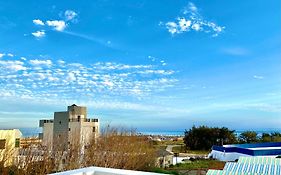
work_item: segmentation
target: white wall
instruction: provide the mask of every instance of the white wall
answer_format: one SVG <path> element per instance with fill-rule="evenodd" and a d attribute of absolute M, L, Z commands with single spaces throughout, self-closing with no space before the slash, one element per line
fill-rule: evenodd
<path fill-rule="evenodd" d="M 250 156 L 250 155 L 238 153 L 236 152 L 227 153 L 214 150 L 213 149 L 209 155 L 209 157 L 212 156 L 212 158 L 222 161 L 234 161 L 238 159 L 239 159 L 240 156 L 246 157 L 244 156 Z"/>

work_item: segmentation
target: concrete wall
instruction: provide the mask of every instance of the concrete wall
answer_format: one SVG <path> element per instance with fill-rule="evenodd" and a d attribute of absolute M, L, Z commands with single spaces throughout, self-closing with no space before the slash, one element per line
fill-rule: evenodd
<path fill-rule="evenodd" d="M 69 113 L 67 112 L 55 112 L 54 114 L 54 118 L 53 135 L 53 147 L 60 149 L 60 148 L 67 149 L 68 141 L 69 123 Z"/>
<path fill-rule="evenodd" d="M 81 138 L 81 143 L 85 144 L 83 145 L 87 145 L 89 144 L 98 137 L 99 133 L 99 123 L 97 122 L 82 122 L 81 125 L 82 123 L 81 130 L 81 136 L 83 136 L 83 138 Z M 94 128 L 96 129 L 93 129 Z"/>
<path fill-rule="evenodd" d="M 53 139 L 53 123 L 44 123 L 43 130 L 43 137 L 42 144 L 47 147 L 48 150 L 51 150 L 52 149 Z"/>
<path fill-rule="evenodd" d="M 81 126 L 80 122 L 70 122 L 69 125 L 69 129 L 70 127 L 68 142 L 69 140 L 70 145 L 75 146 L 81 145 L 80 144 L 81 130 Z"/>
<path fill-rule="evenodd" d="M 79 115 L 80 117 L 81 118 L 87 118 L 87 109 L 86 107 L 78 106 L 68 106 L 68 110 L 70 114 L 70 119 L 74 118 L 78 118 Z"/>

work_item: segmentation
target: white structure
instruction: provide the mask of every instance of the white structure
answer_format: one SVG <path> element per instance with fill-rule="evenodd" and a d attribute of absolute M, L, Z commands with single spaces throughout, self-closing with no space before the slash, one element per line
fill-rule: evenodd
<path fill-rule="evenodd" d="M 93 167 L 86 167 L 88 168 L 83 168 L 74 170 L 57 173 L 51 174 L 54 175 L 159 175 L 159 173 L 155 173 L 139 171 L 128 170 L 118 169 L 111 168 Z"/>
<path fill-rule="evenodd" d="M 13 164 L 15 160 L 19 153 L 20 143 L 20 139 L 22 135 L 22 133 L 17 129 L 12 129 L 8 130 L 0 130 L 0 162 L 4 163 L 4 166 L 9 166 Z"/>
<path fill-rule="evenodd" d="M 275 157 L 279 155 L 281 155 L 281 142 L 268 142 L 270 143 L 266 143 L 246 144 L 236 144 L 232 145 L 214 146 L 213 145 L 212 150 L 208 157 L 211 158 L 217 159 L 221 161 L 236 161 L 241 157 L 261 157 L 259 156 L 266 157 Z"/>
<path fill-rule="evenodd" d="M 49 150 L 54 149 L 58 149 L 67 150 L 71 146 L 81 146 L 81 148 L 88 145 L 91 142 L 98 137 L 99 131 L 99 123 L 98 119 L 87 119 L 87 108 L 73 104 L 74 105 L 68 106 L 67 111 L 59 112 L 54 112 L 54 120 L 40 120 L 39 126 L 43 128 L 43 133 L 40 133 L 39 136 L 42 140 L 43 145 L 47 147 Z"/>

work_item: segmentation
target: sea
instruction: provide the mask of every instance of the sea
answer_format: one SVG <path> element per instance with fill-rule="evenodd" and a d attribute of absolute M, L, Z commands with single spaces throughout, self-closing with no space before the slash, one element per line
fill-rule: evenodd
<path fill-rule="evenodd" d="M 138 133 L 144 135 L 161 136 L 184 136 L 184 134 L 185 130 L 166 131 L 153 131 L 139 130 Z M 19 128 L 19 129 L 22 133 L 24 138 L 31 137 L 36 137 L 42 132 L 42 128 L 36 127 L 38 128 Z M 251 130 L 257 132 L 260 137 L 263 133 L 267 133 L 280 132 L 281 134 L 281 129 L 266 129 L 262 130 Z M 235 133 L 238 137 L 242 132 L 246 131 L 250 130 L 249 129 L 247 130 L 236 130 Z"/>

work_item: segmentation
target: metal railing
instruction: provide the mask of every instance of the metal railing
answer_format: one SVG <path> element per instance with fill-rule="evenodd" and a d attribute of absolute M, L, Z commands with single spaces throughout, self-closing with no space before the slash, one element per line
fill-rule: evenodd
<path fill-rule="evenodd" d="M 43 127 L 45 123 L 53 123 L 55 121 L 51 119 L 52 120 L 40 120 L 39 123 L 39 127 Z"/>

